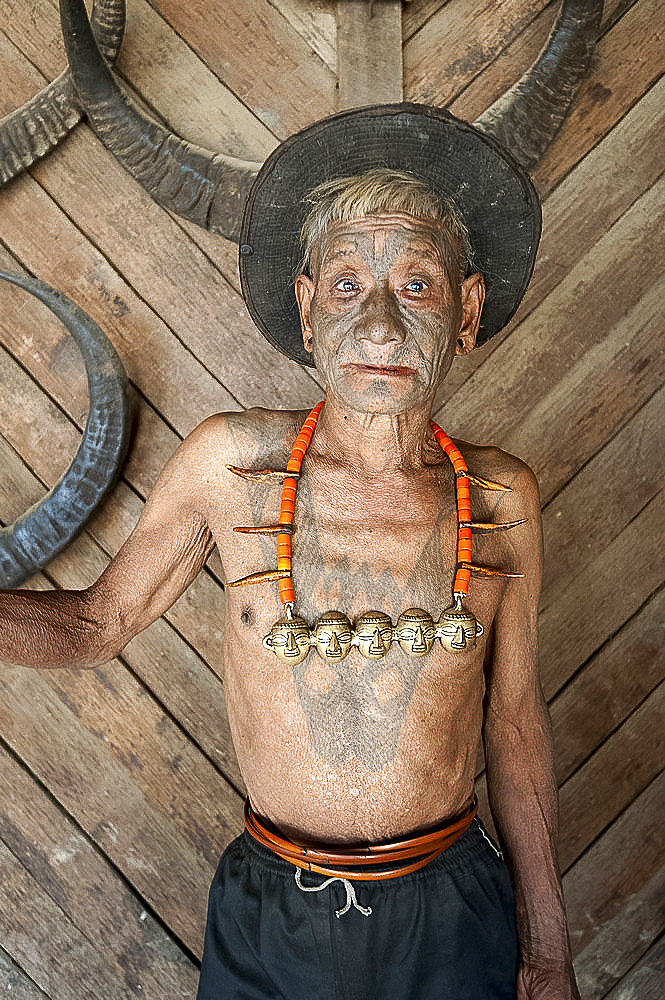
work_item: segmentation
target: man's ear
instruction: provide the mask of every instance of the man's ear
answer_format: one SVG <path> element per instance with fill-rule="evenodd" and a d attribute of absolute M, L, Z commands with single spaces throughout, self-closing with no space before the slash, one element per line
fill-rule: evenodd
<path fill-rule="evenodd" d="M 306 351 L 312 353 L 312 344 L 313 338 L 310 317 L 311 304 L 314 292 L 314 282 L 310 277 L 304 274 L 300 274 L 296 279 L 295 284 L 295 293 L 299 310 L 303 343 Z"/>
<path fill-rule="evenodd" d="M 485 297 L 484 277 L 478 272 L 465 278 L 461 285 L 462 321 L 458 335 L 456 353 L 459 356 L 465 355 L 471 352 L 475 346 Z"/>

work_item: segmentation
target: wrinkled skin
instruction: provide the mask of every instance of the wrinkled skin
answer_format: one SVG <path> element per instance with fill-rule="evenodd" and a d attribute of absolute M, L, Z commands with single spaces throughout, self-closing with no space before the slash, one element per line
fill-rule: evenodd
<path fill-rule="evenodd" d="M 538 490 L 532 471 L 510 454 L 461 442 L 459 447 L 474 474 L 505 484 L 510 493 L 473 492 L 474 518 L 489 522 L 525 521 L 509 532 L 477 536 L 473 543 L 476 562 L 523 575 L 516 579 L 473 578 L 467 604 L 485 630 L 476 647 L 454 654 L 436 642 L 428 654 L 410 658 L 395 641 L 379 659 L 365 659 L 355 647 L 341 663 L 324 663 L 315 650 L 295 665 L 279 658 L 261 642 L 282 613 L 276 587 L 226 589 L 224 632 L 224 682 L 230 723 L 240 766 L 256 813 L 299 842 L 371 843 L 428 829 L 463 811 L 472 801 L 479 737 L 484 739 L 489 801 L 514 884 L 522 960 L 517 987 L 518 1000 L 574 1000 L 578 997 L 570 957 L 556 855 L 556 795 L 548 718 L 538 678 L 536 624 L 542 555 Z M 310 625 L 333 609 L 354 621 L 370 610 L 396 619 L 407 608 L 422 608 L 435 618 L 451 601 L 457 520 L 453 470 L 429 428 L 429 413 L 436 390 L 456 356 L 473 348 L 483 301 L 483 279 L 477 274 L 461 279 L 435 223 L 397 214 L 331 226 L 314 251 L 311 277 L 299 276 L 296 285 L 305 345 L 312 352 L 326 386 L 326 401 L 302 467 L 295 509 L 293 576 L 297 613 Z M 275 539 L 233 534 L 232 525 L 275 523 L 279 515 L 280 484 L 239 481 L 226 467 L 283 468 L 306 413 L 257 410 L 212 416 L 191 433 L 162 474 L 135 531 L 96 584 L 82 592 L 0 594 L 0 657 L 33 666 L 93 665 L 110 658 L 177 599 L 217 545 L 228 581 L 275 567 Z"/>
<path fill-rule="evenodd" d="M 351 408 L 365 413 L 399 414 L 409 407 L 427 405 L 452 364 L 455 353 L 467 353 L 475 345 L 476 323 L 485 296 L 481 275 L 473 275 L 460 283 L 449 274 L 444 245 L 436 225 L 398 213 L 354 223 L 333 224 L 321 239 L 312 263 L 317 282 L 303 275 L 296 280 L 296 293 L 301 311 L 305 348 L 311 352 L 326 386 L 328 400 L 334 395 Z"/>

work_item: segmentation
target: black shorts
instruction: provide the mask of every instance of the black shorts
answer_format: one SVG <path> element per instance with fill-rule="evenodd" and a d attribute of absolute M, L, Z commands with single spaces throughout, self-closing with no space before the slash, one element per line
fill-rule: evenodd
<path fill-rule="evenodd" d="M 506 865 L 477 819 L 469 830 L 438 858 L 417 872 L 387 880 L 348 881 L 300 871 L 244 834 L 227 847 L 212 883 L 198 1000 L 407 1000 L 515 1000 L 518 951 L 512 887 Z M 325 885 L 320 891 L 303 891 Z"/>

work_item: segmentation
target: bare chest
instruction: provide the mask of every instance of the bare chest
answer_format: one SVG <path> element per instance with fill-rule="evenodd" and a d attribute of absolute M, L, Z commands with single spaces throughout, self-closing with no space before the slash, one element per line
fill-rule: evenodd
<path fill-rule="evenodd" d="M 293 570 L 294 582 L 309 613 L 314 614 L 333 608 L 339 608 L 352 618 L 371 608 L 396 618 L 407 607 L 435 607 L 449 595 L 455 556 L 456 515 L 454 505 L 434 483 L 409 491 L 383 487 L 350 489 L 340 483 L 326 491 L 305 486 L 302 492 L 311 501 L 303 506 L 293 541 Z"/>
<path fill-rule="evenodd" d="M 312 621 L 325 611 L 337 609 L 352 619 L 370 609 L 384 612 L 395 620 L 405 608 L 418 607 L 429 611 L 435 619 L 450 604 L 456 561 L 457 515 L 452 478 L 446 468 L 415 477 L 400 475 L 388 480 L 361 480 L 321 473 L 303 475 L 297 488 L 291 543 L 293 580 L 298 613 Z M 277 542 L 275 533 L 235 533 L 228 519 L 215 533 L 228 579 L 270 572 L 277 569 Z M 280 482 L 249 484 L 238 491 L 232 521 L 257 529 L 279 523 L 281 488 Z M 275 583 L 243 589 L 243 601 L 272 616 L 279 608 Z M 480 539 L 476 544 L 480 556 L 489 561 L 500 559 L 500 540 Z"/>
<path fill-rule="evenodd" d="M 381 650 L 374 629 L 369 628 L 366 645 L 333 655 L 320 655 L 319 642 L 301 659 L 296 648 L 292 658 L 266 651 L 262 641 L 282 612 L 274 582 L 231 590 L 227 599 L 227 696 L 233 721 L 235 694 L 242 705 L 258 703 L 251 693 L 261 686 L 261 702 L 270 718 L 262 717 L 256 728 L 264 733 L 276 727 L 280 733 L 275 745 L 297 745 L 336 770 L 356 763 L 372 775 L 397 760 L 410 723 L 417 727 L 419 741 L 425 739 L 420 719 L 429 718 L 438 754 L 443 721 L 463 704 L 470 733 L 476 734 L 482 658 L 481 646 L 454 662 L 431 637 L 426 648 L 411 654 L 394 641 Z M 381 612 L 394 624 L 407 609 L 423 608 L 435 623 L 451 602 L 456 553 L 457 512 L 451 483 L 430 475 L 420 482 L 397 481 L 356 486 L 343 479 L 303 477 L 298 486 L 292 540 L 292 573 L 295 595 L 295 614 L 304 619 L 312 635 L 328 611 L 340 613 L 358 631 L 359 620 L 369 612 Z M 239 534 L 235 547 L 223 553 L 228 570 L 239 575 L 271 570 L 276 564 L 276 540 L 270 535 Z M 277 523 L 281 489 L 248 488 L 245 520 L 258 525 Z M 485 618 L 491 615 L 495 598 L 488 591 L 477 601 Z M 246 654 L 240 662 L 235 654 L 239 648 L 252 652 L 253 671 L 248 675 Z M 253 743 L 248 758 L 257 758 L 257 746 Z M 246 717 L 241 730 L 247 734 Z"/>

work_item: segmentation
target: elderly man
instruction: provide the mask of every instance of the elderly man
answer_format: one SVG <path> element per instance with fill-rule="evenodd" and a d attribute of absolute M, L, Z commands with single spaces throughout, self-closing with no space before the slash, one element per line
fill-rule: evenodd
<path fill-rule="evenodd" d="M 224 677 L 230 723 L 248 795 L 245 833 L 224 852 L 211 892 L 199 998 L 335 998 L 394 1000 L 576 997 L 555 849 L 556 797 L 548 722 L 537 673 L 536 609 L 542 568 L 537 482 L 523 462 L 496 449 L 452 441 L 429 419 L 436 392 L 455 359 L 506 325 L 528 284 L 539 236 L 539 205 L 529 181 L 499 147 L 443 111 L 411 107 L 350 112 L 307 129 L 281 146 L 264 166 L 249 197 L 241 246 L 241 278 L 250 313 L 272 343 L 292 358 L 316 365 L 326 397 L 311 413 L 259 410 L 210 417 L 189 436 L 165 469 L 133 534 L 98 581 L 85 592 L 5 593 L 0 602 L 0 657 L 33 666 L 94 665 L 116 656 L 130 639 L 166 610 L 195 577 L 216 544 L 227 577 Z M 474 778 L 480 734 L 484 739 L 489 797 L 501 844 L 496 846 L 476 816 Z"/>

